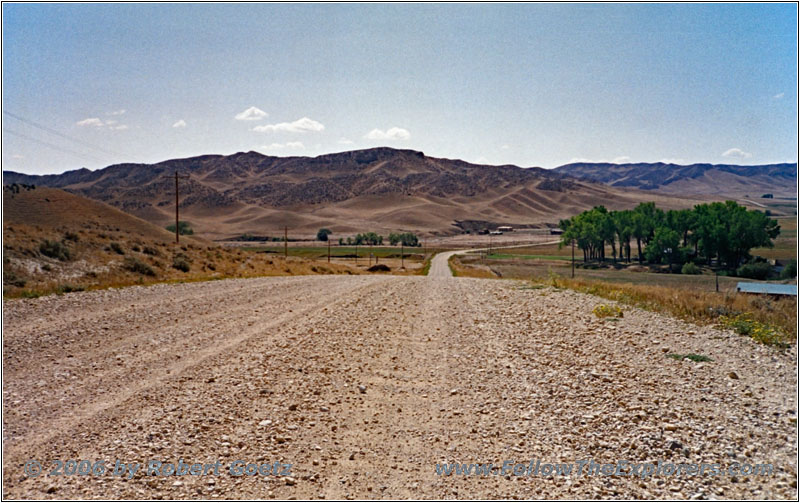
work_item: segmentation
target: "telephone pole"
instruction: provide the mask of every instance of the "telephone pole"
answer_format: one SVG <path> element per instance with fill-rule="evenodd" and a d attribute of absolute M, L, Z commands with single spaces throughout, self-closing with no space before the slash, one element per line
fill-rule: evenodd
<path fill-rule="evenodd" d="M 284 231 L 284 254 L 285 258 L 288 258 L 288 226 L 285 226 Z"/>
<path fill-rule="evenodd" d="M 401 238 L 401 269 L 404 269 L 404 242 Z"/>
<path fill-rule="evenodd" d="M 191 178 L 188 175 L 180 176 L 177 171 L 174 173 L 175 189 L 175 230 L 176 244 L 179 244 L 179 183 L 179 179 L 187 179 Z M 174 178 L 171 176 L 166 176 L 163 178 Z"/>
<path fill-rule="evenodd" d="M 330 249 L 331 249 L 330 237 L 329 236 L 327 243 L 327 253 L 328 251 L 327 258 L 327 262 L 330 263 L 331 261 Z"/>

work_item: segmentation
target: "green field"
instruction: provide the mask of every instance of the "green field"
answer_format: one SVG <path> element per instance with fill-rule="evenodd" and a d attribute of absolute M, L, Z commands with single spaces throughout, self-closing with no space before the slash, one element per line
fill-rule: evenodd
<path fill-rule="evenodd" d="M 488 256 L 489 259 L 513 259 L 536 260 L 565 260 L 569 261 L 571 256 L 555 255 L 522 254 L 500 253 L 493 253 Z"/>
<path fill-rule="evenodd" d="M 793 218 L 785 218 L 781 219 L 777 219 L 780 226 L 780 234 L 774 241 L 774 248 L 758 248 L 751 251 L 751 255 L 756 255 L 771 259 L 781 259 L 786 260 L 796 258 L 797 254 L 797 221 Z"/>

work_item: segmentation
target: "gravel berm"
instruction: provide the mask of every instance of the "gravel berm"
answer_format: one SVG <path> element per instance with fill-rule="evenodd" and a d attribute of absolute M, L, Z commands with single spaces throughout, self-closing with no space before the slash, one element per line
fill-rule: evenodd
<path fill-rule="evenodd" d="M 797 499 L 797 346 L 783 353 L 726 330 L 703 327 L 622 305 L 625 316 L 615 321 L 597 319 L 591 309 L 606 300 L 570 291 L 530 287 L 520 282 L 476 279 L 374 276 L 314 276 L 237 280 L 105 290 L 3 302 L 3 497 L 13 499 L 407 499 L 632 499 Z M 575 463 L 579 461 L 687 464 L 773 464 L 773 475 L 577 476 L 436 475 L 436 464 L 508 462 Z M 131 480 L 109 474 L 115 462 L 228 463 L 235 461 L 292 464 L 291 475 L 148 477 L 141 468 Z M 105 461 L 106 475 L 46 475 L 55 459 Z M 669 353 L 706 355 L 714 361 L 698 362 L 668 358 Z M 34 478 L 24 472 L 27 460 L 38 460 L 46 472 Z"/>

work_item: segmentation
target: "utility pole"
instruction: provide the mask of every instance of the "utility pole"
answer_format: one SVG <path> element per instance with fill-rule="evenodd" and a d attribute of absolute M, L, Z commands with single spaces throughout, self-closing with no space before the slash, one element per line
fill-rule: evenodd
<path fill-rule="evenodd" d="M 575 260 L 574 250 L 575 246 L 575 241 L 573 238 L 571 241 L 571 249 L 572 253 L 571 264 L 572 269 L 571 273 L 571 277 L 574 278 Z"/>
<path fill-rule="evenodd" d="M 404 242 L 401 238 L 401 269 L 404 269 Z"/>
<path fill-rule="evenodd" d="M 358 245 L 356 242 L 355 247 L 355 263 L 357 266 L 358 262 Z"/>
<path fill-rule="evenodd" d="M 284 254 L 285 258 L 288 258 L 288 226 L 285 226 L 284 231 Z"/>
<path fill-rule="evenodd" d="M 184 176 L 179 176 L 177 169 L 174 174 L 175 188 L 175 228 L 176 244 L 179 244 L 179 179 L 187 179 L 191 178 L 188 175 Z M 163 178 L 172 178 L 172 176 L 166 176 Z"/>
<path fill-rule="evenodd" d="M 330 237 L 329 236 L 327 243 L 327 251 L 328 253 L 327 260 L 329 264 L 331 261 L 330 249 L 331 249 Z"/>

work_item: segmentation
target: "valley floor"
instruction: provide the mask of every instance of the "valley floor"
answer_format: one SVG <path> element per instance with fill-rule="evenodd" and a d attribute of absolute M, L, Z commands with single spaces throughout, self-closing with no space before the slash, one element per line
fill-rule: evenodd
<path fill-rule="evenodd" d="M 551 288 L 536 289 L 519 282 L 457 278 L 374 276 L 307 276 L 232 280 L 94 291 L 3 302 L 3 497 L 17 499 L 216 499 L 220 498 L 377 499 L 698 498 L 797 499 L 797 346 L 785 354 L 728 331 L 693 325 L 625 306 L 622 319 L 601 321 L 591 313 L 604 299 Z M 577 475 L 578 461 L 717 465 L 724 474 L 635 476 Z M 456 463 L 528 464 L 532 461 L 575 465 L 570 476 L 437 475 L 437 465 Z M 154 476 L 140 468 L 130 480 L 112 473 L 116 459 L 124 463 L 223 463 L 219 475 Z M 105 461 L 105 474 L 48 476 L 54 459 Z M 291 464 L 291 475 L 232 476 L 224 468 L 236 459 L 260 465 Z M 773 475 L 728 475 L 733 464 L 773 464 Z M 38 478 L 25 475 L 26 462 L 37 459 L 45 470 Z M 671 353 L 708 355 L 713 361 L 699 362 L 669 358 Z"/>

